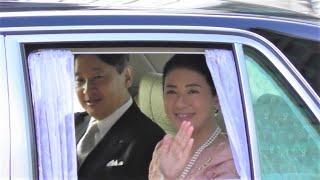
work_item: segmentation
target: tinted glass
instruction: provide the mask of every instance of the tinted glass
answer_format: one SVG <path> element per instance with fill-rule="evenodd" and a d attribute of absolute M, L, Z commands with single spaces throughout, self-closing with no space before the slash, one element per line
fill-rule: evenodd
<path fill-rule="evenodd" d="M 260 53 L 254 49 L 249 47 L 245 47 L 245 58 L 252 98 L 254 115 L 256 127 L 262 179 L 320 179 L 320 162 L 319 164 L 320 154 L 319 121 L 312 115 L 310 111 L 280 73 L 272 66 L 266 63 L 269 61 Z"/>
<path fill-rule="evenodd" d="M 259 34 L 263 36 L 272 42 L 279 49 L 280 49 L 304 77 L 312 87 L 319 96 L 320 94 L 320 43 L 315 41 L 300 38 L 286 35 L 267 30 L 257 29 L 252 29 L 252 31 Z"/>

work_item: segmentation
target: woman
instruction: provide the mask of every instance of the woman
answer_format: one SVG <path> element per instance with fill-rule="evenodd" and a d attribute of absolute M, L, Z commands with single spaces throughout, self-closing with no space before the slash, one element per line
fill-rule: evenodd
<path fill-rule="evenodd" d="M 226 136 L 221 134 L 221 130 L 218 126 L 215 119 L 215 113 L 218 109 L 218 99 L 211 76 L 203 55 L 193 55 L 175 55 L 165 66 L 163 76 L 164 105 L 166 113 L 172 124 L 179 130 L 175 136 L 166 135 L 158 144 L 154 152 L 152 161 L 149 170 L 149 179 L 153 180 L 164 179 L 168 180 L 175 179 L 209 179 L 238 178 L 228 140 Z"/>

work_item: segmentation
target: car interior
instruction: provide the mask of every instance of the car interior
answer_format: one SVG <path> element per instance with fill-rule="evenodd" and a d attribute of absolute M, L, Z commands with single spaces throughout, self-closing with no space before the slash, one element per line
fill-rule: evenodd
<path fill-rule="evenodd" d="M 129 90 L 134 100 L 140 108 L 142 112 L 155 122 L 169 134 L 175 134 L 175 130 L 168 120 L 164 109 L 163 98 L 162 75 L 162 70 L 165 64 L 174 54 L 170 53 L 164 53 L 160 54 L 156 53 L 148 54 L 150 53 L 144 53 L 142 54 L 130 54 L 129 64 L 133 70 L 134 74 L 133 83 Z M 225 134 L 226 131 L 221 112 L 219 112 L 217 116 L 219 125 L 222 129 Z M 83 111 L 76 97 L 75 96 L 74 101 L 75 112 L 79 112 Z"/>

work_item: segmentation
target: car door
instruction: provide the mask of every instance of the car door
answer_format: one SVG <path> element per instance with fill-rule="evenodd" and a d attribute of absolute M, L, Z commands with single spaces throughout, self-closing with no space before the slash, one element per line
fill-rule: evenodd
<path fill-rule="evenodd" d="M 28 78 L 26 58 L 33 50 L 58 48 L 59 49 L 67 49 L 74 53 L 117 53 L 121 52 L 132 53 L 204 53 L 205 48 L 230 46 L 235 56 L 235 60 L 237 69 L 237 75 L 240 81 L 239 87 L 241 92 L 243 110 L 245 119 L 242 123 L 245 124 L 246 130 L 244 137 L 242 137 L 243 142 L 248 143 L 248 147 L 242 150 L 250 152 L 250 166 L 252 178 L 258 179 L 269 176 L 264 174 L 265 161 L 262 160 L 261 148 L 260 129 L 257 120 L 260 116 L 256 115 L 254 96 L 251 91 L 254 86 L 250 84 L 251 78 L 250 73 L 252 70 L 247 65 L 247 46 L 255 49 L 266 57 L 264 61 L 278 69 L 280 74 L 284 76 L 283 80 L 292 87 L 286 91 L 292 91 L 301 97 L 302 106 L 310 114 L 311 120 L 303 120 L 306 122 L 314 122 L 316 129 L 319 125 L 319 99 L 310 92 L 304 82 L 300 80 L 301 76 L 295 74 L 291 69 L 290 62 L 269 42 L 254 33 L 236 29 L 226 28 L 195 26 L 197 27 L 170 26 L 172 27 L 154 25 L 136 26 L 120 26 L 118 27 L 105 25 L 99 26 L 100 32 L 93 32 L 85 27 L 63 27 L 63 32 L 56 33 L 48 27 L 42 27 L 41 30 L 47 29 L 47 33 L 41 33 L 37 34 L 37 28 L 34 28 L 34 32 L 26 35 L 16 34 L 6 36 L 7 59 L 11 59 L 8 63 L 8 74 L 10 94 L 11 99 L 10 104 L 10 113 L 12 135 L 14 154 L 11 159 L 14 169 L 22 169 L 22 166 L 28 166 L 28 168 L 24 168 L 23 172 L 26 177 L 31 177 L 37 174 L 36 162 L 37 155 L 34 149 L 36 145 L 34 135 L 37 129 L 33 129 L 34 125 L 33 114 L 34 109 L 31 105 L 32 99 L 30 92 L 30 85 Z M 315 140 L 314 147 L 315 152 L 319 154 L 319 149 L 317 145 L 320 140 Z M 315 137 L 319 137 L 319 132 L 313 133 Z M 201 47 L 193 51 L 189 49 Z M 157 32 L 152 31 L 157 28 Z M 151 48 L 155 46 L 156 50 Z M 20 143 L 23 138 L 24 142 Z M 17 164 L 19 161 L 22 165 Z M 278 134 L 273 135 L 278 137 Z M 173 49 L 179 47 L 180 49 Z"/>

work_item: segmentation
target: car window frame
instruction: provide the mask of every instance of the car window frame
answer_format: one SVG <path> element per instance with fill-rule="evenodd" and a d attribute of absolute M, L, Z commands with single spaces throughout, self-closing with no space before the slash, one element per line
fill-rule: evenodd
<path fill-rule="evenodd" d="M 10 124 L 9 103 L 9 95 L 8 84 L 7 69 L 7 65 L 5 55 L 5 45 L 4 36 L 0 35 L 0 79 L 1 83 L 0 90 L 0 113 L 2 117 L 0 129 L 0 137 L 1 135 L 0 142 L 0 159 L 2 163 L 0 173 L 0 177 L 10 177 L 10 151 L 11 147 L 10 136 Z"/>
<path fill-rule="evenodd" d="M 236 59 L 240 82 L 239 84 L 243 101 L 244 114 L 246 121 L 247 128 L 248 150 L 251 155 L 251 170 L 255 179 L 260 179 L 259 157 L 257 149 L 257 142 L 255 130 L 255 126 L 250 94 L 246 75 L 246 71 L 243 53 L 242 44 L 254 47 L 264 54 L 273 65 L 278 68 L 281 74 L 286 76 L 289 83 L 293 85 L 296 92 L 301 95 L 308 94 L 301 97 L 319 120 L 320 118 L 320 111 L 317 105 L 320 101 L 316 95 L 310 88 L 306 82 L 290 62 L 277 48 L 264 38 L 254 33 L 248 31 L 230 28 L 191 26 L 150 26 L 146 25 L 142 26 L 137 25 L 131 26 L 112 26 L 105 25 L 101 26 L 94 26 L 95 29 L 103 30 L 105 32 L 93 33 L 85 26 L 73 27 L 69 27 L 73 32 L 76 28 L 78 32 L 67 33 L 68 27 L 61 28 L 64 32 L 55 34 L 55 31 L 43 33 L 44 26 L 40 31 L 36 28 L 29 35 L 11 34 L 6 37 L 6 48 L 9 49 L 7 59 L 10 59 L 9 67 L 10 73 L 15 74 L 16 78 L 21 77 L 25 77 L 23 61 L 23 45 L 30 43 L 81 42 L 105 42 L 124 41 L 139 42 L 144 41 L 161 42 L 165 41 L 178 42 L 211 43 L 227 43 L 233 45 Z M 30 96 L 30 92 L 26 89 L 29 85 L 26 79 L 21 79 L 13 84 L 9 84 L 10 87 L 17 86 L 16 91 L 24 96 L 20 97 L 24 105 L 22 109 L 25 122 L 30 122 L 32 118 L 31 114 L 25 112 L 32 112 L 31 101 Z M 119 30 L 127 30 L 124 32 L 119 32 Z M 14 70 L 16 65 L 19 70 Z"/>

